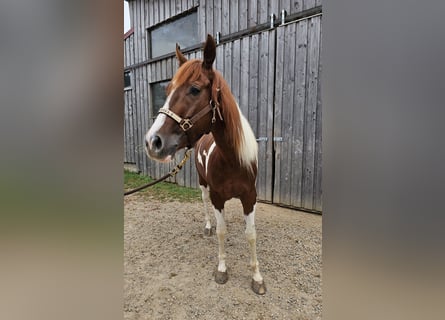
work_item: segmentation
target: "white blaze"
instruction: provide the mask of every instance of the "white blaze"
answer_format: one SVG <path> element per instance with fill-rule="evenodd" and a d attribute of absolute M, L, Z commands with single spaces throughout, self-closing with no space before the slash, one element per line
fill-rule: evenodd
<path fill-rule="evenodd" d="M 154 136 L 161 128 L 164 124 L 165 121 L 167 117 L 165 114 L 161 113 L 162 114 L 159 114 L 155 120 L 155 121 L 147 133 L 145 137 L 145 140 L 149 143 L 149 147 L 152 148 L 151 141 L 150 137 Z M 170 109 L 170 100 L 173 94 L 174 94 L 174 89 L 167 98 L 162 108 L 166 109 Z"/>

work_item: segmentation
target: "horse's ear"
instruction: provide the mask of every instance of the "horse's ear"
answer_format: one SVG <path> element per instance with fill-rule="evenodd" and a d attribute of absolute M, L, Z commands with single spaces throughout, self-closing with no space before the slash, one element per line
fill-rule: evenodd
<path fill-rule="evenodd" d="M 180 47 L 177 42 L 176 45 L 176 57 L 179 63 L 179 67 L 180 66 L 186 62 L 187 60 L 180 50 Z"/>
<path fill-rule="evenodd" d="M 210 34 L 207 34 L 207 39 L 204 46 L 204 55 L 203 64 L 202 64 L 204 68 L 209 70 L 212 69 L 212 65 L 216 57 L 216 44 L 213 38 Z"/>

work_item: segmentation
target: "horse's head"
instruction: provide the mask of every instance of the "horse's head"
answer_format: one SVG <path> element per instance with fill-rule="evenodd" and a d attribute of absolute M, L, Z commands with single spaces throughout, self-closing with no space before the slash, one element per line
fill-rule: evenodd
<path fill-rule="evenodd" d="M 214 74 L 212 67 L 216 54 L 216 45 L 214 40 L 209 34 L 204 47 L 204 59 L 188 61 L 181 52 L 177 44 L 176 49 L 176 56 L 179 62 L 179 68 L 167 89 L 168 96 L 155 121 L 145 136 L 145 141 L 147 154 L 153 159 L 164 162 L 170 161 L 178 150 L 187 147 L 192 147 L 202 135 L 209 132 L 212 124 L 215 120 L 215 111 L 218 101 L 217 87 L 213 84 Z"/>

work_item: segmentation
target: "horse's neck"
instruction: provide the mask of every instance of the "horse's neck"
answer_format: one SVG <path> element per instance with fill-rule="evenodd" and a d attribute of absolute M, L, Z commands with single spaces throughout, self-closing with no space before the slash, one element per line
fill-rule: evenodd
<path fill-rule="evenodd" d="M 224 123 L 218 118 L 211 131 L 217 147 L 221 150 L 221 154 L 227 161 L 231 162 L 236 160 L 237 151 L 232 143 L 227 138 L 226 129 Z"/>

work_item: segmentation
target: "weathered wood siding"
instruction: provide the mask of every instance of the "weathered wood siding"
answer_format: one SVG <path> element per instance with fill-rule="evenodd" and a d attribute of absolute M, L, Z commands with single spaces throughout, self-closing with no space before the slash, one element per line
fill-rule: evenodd
<path fill-rule="evenodd" d="M 321 15 L 288 23 L 274 28 L 236 36 L 218 45 L 215 67 L 222 72 L 241 108 L 251 124 L 259 143 L 259 172 L 257 184 L 259 199 L 290 206 L 318 211 L 322 211 L 321 190 L 321 100 L 320 89 Z M 151 0 L 139 1 L 129 1 L 134 31 L 133 58 L 126 58 L 125 66 L 132 71 L 133 89 L 126 93 L 125 100 L 126 106 L 126 143 L 135 147 L 126 149 L 125 159 L 132 159 L 141 172 L 156 178 L 168 172 L 172 165 L 159 164 L 147 158 L 144 151 L 144 135 L 154 120 L 150 84 L 171 79 L 178 68 L 174 55 L 161 59 L 149 60 L 147 41 L 149 28 L 192 9 L 197 10 L 200 36 L 204 40 L 207 33 L 215 35 L 219 31 L 223 37 L 269 22 L 270 14 L 274 13 L 279 21 L 281 10 L 286 10 L 289 16 L 322 5 L 320 0 L 286 1 L 282 0 L 242 1 L 210 0 Z M 173 180 L 182 186 L 198 187 L 196 168 L 191 160 Z M 187 58 L 201 58 L 201 50 L 184 53 Z M 175 157 L 178 161 L 184 156 L 182 152 Z"/>
<path fill-rule="evenodd" d="M 275 146 L 275 160 L 274 193 L 273 202 L 314 210 L 321 211 L 321 111 L 320 78 L 321 16 L 318 16 L 277 28 L 277 48 L 275 94 L 276 95 L 274 117 L 274 136 L 283 140 L 274 142 Z"/>
<path fill-rule="evenodd" d="M 124 91 L 124 163 L 136 163 L 136 152 L 135 145 L 136 147 L 135 139 L 137 134 L 136 121 L 136 115 L 133 111 L 135 106 L 135 101 L 134 92 L 133 88 Z M 129 36 L 124 39 L 124 67 L 130 66 L 135 63 L 134 46 L 134 35 L 132 32 Z M 135 80 L 133 74 L 134 73 L 130 73 L 131 83 L 134 87 Z"/>

